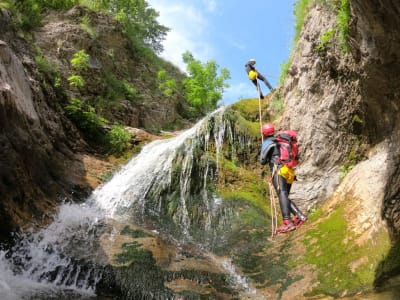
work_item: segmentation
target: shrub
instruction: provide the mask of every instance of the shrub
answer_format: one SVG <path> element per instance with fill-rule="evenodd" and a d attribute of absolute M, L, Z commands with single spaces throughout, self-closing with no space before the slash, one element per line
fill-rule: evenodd
<path fill-rule="evenodd" d="M 71 60 L 72 67 L 77 71 L 85 71 L 88 69 L 89 65 L 89 61 L 90 57 L 85 51 L 86 50 L 80 50 L 74 54 Z"/>
<path fill-rule="evenodd" d="M 84 103 L 79 99 L 75 98 L 71 98 L 69 104 L 65 108 L 67 114 L 70 118 L 76 125 L 86 136 L 90 137 L 94 140 L 102 140 L 104 133 L 103 126 L 109 122 L 107 120 L 97 115 L 95 109 L 91 106 Z"/>
<path fill-rule="evenodd" d="M 317 50 L 320 51 L 325 51 L 326 49 L 327 44 L 329 43 L 334 36 L 335 33 L 334 30 L 329 30 L 325 32 L 324 32 L 320 38 L 320 42 L 316 47 Z"/>
<path fill-rule="evenodd" d="M 85 82 L 82 76 L 78 75 L 73 75 L 69 77 L 68 76 L 68 81 L 70 85 L 74 87 L 81 88 L 85 85 Z"/>
<path fill-rule="evenodd" d="M 157 74 L 157 78 L 159 82 L 159 88 L 166 97 L 170 97 L 171 96 L 175 93 L 177 92 L 177 85 L 175 80 L 171 78 L 168 77 L 165 70 L 161 69 Z"/>
<path fill-rule="evenodd" d="M 129 147 L 132 134 L 124 129 L 121 125 L 113 125 L 107 136 L 107 139 L 109 143 L 110 147 L 109 151 L 113 154 L 121 154 Z"/>

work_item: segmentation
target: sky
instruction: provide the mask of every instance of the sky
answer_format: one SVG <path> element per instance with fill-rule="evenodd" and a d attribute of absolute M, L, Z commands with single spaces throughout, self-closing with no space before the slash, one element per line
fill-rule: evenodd
<path fill-rule="evenodd" d="M 223 104 L 228 105 L 245 98 L 258 98 L 257 89 L 248 78 L 244 70 L 245 63 L 251 58 L 256 59 L 256 69 L 264 75 L 273 87 L 277 87 L 282 64 L 287 61 L 290 53 L 294 32 L 294 23 L 293 6 L 296 0 L 258 0 L 254 1 L 234 0 L 147 0 L 147 3 L 159 13 L 158 22 L 170 29 L 163 44 L 164 51 L 159 55 L 185 72 L 186 66 L 182 59 L 182 54 L 187 51 L 191 52 L 194 58 L 204 63 L 213 59 L 218 65 L 219 69 L 226 68 L 230 71 L 231 78 L 226 82 L 231 86 L 224 90 Z M 261 81 L 260 86 L 264 94 L 268 94 L 269 90 Z"/>

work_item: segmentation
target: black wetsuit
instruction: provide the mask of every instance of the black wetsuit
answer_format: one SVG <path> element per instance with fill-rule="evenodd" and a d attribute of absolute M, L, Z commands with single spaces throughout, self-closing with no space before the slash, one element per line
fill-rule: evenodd
<path fill-rule="evenodd" d="M 254 65 L 250 62 L 250 61 L 245 64 L 245 70 L 248 75 L 250 71 L 255 71 L 257 74 L 257 78 L 253 80 L 251 80 L 256 87 L 258 86 L 257 79 L 258 79 L 262 80 L 269 89 L 271 92 L 273 88 L 271 85 L 265 77 L 255 69 Z M 262 93 L 260 88 L 261 98 L 263 98 Z"/>

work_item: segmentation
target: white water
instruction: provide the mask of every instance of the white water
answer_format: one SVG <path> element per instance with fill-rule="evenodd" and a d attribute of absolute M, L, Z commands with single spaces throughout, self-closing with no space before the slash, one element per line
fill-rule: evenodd
<path fill-rule="evenodd" d="M 178 222 L 183 225 L 183 234 L 188 236 L 188 226 L 189 218 L 186 206 L 190 190 L 189 186 L 193 163 L 193 147 L 200 139 L 204 139 L 205 149 L 207 150 L 210 134 L 202 128 L 203 120 L 190 129 L 171 139 L 154 141 L 144 147 L 139 155 L 133 159 L 108 182 L 94 191 L 91 197 L 84 204 L 65 204 L 61 205 L 53 223 L 39 231 L 24 234 L 21 241 L 14 250 L 11 257 L 6 257 L 5 251 L 0 251 L 0 300 L 32 299 L 32 294 L 53 295 L 63 291 L 68 290 L 79 295 L 91 296 L 95 294 L 93 289 L 101 274 L 94 268 L 84 270 L 77 260 L 81 260 L 87 263 L 102 263 L 102 257 L 98 256 L 96 249 L 99 228 L 106 223 L 108 218 L 120 219 L 129 216 L 130 210 L 143 211 L 145 206 L 145 196 L 156 182 L 158 186 L 167 187 L 171 184 L 172 163 L 178 151 L 185 154 L 182 163 L 180 179 L 180 212 Z M 224 135 L 226 124 L 222 121 L 214 131 L 214 137 L 217 155 L 217 170 L 219 151 L 223 144 Z M 210 212 L 205 229 L 210 227 L 213 211 L 219 204 L 216 198 L 205 202 Z M 209 168 L 207 164 L 201 185 L 206 186 Z M 234 274 L 231 268 L 225 267 L 230 273 Z M 203 197 L 207 197 L 206 190 Z"/>
<path fill-rule="evenodd" d="M 133 206 L 136 208 L 143 208 L 143 200 L 155 181 L 160 186 L 169 186 L 171 178 L 171 166 L 177 150 L 181 147 L 185 147 L 185 152 L 191 153 L 192 144 L 189 139 L 194 137 L 203 122 L 199 122 L 195 126 L 176 137 L 170 139 L 154 141 L 143 148 L 140 154 L 133 159 L 107 183 L 93 193 L 92 200 L 103 209 L 108 217 L 114 217 L 117 215 L 123 215 L 126 211 Z"/>
<path fill-rule="evenodd" d="M 18 246 L 18 250 L 14 254 L 11 259 L 6 257 L 4 251 L 0 251 L 0 299 L 5 300 L 24 299 L 37 293 L 42 295 L 44 290 L 48 294 L 56 294 L 63 290 L 67 289 L 73 293 L 89 296 L 94 294 L 92 287 L 87 284 L 89 279 L 96 281 L 98 278 L 94 271 L 84 274 L 80 271 L 79 267 L 68 269 L 72 262 L 70 257 L 61 254 L 68 248 L 72 248 L 76 253 L 80 253 L 81 258 L 92 259 L 86 249 L 91 249 L 93 240 L 92 235 L 94 229 L 98 222 L 98 215 L 94 210 L 82 205 L 71 205 L 65 204 L 60 207 L 59 213 L 52 224 L 36 233 L 32 233 L 26 236 Z M 61 272 L 53 280 L 49 281 L 47 276 L 56 269 L 61 270 L 69 270 L 66 272 Z M 79 247 L 73 243 L 81 244 Z"/>

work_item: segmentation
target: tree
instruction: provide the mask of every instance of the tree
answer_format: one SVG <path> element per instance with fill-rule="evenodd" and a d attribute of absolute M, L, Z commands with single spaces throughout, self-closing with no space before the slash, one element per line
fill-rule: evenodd
<path fill-rule="evenodd" d="M 189 77 L 184 79 L 183 83 L 185 91 L 185 95 L 190 104 L 196 108 L 200 113 L 204 114 L 216 109 L 218 101 L 222 98 L 223 90 L 230 86 L 224 81 L 230 78 L 230 73 L 228 69 L 224 68 L 221 69 L 220 75 L 217 74 L 219 66 L 214 60 L 207 61 L 205 64 L 195 59 L 189 51 L 186 51 L 183 55 L 183 60 L 187 66 L 186 66 Z"/>
<path fill-rule="evenodd" d="M 169 28 L 159 24 L 156 19 L 160 15 L 157 11 L 149 7 L 148 3 L 144 0 L 103 0 L 103 6 L 107 8 L 124 26 L 127 36 L 135 43 L 143 43 L 143 45 L 152 49 L 157 53 L 161 53 L 163 49 L 162 42 L 164 40 Z"/>

